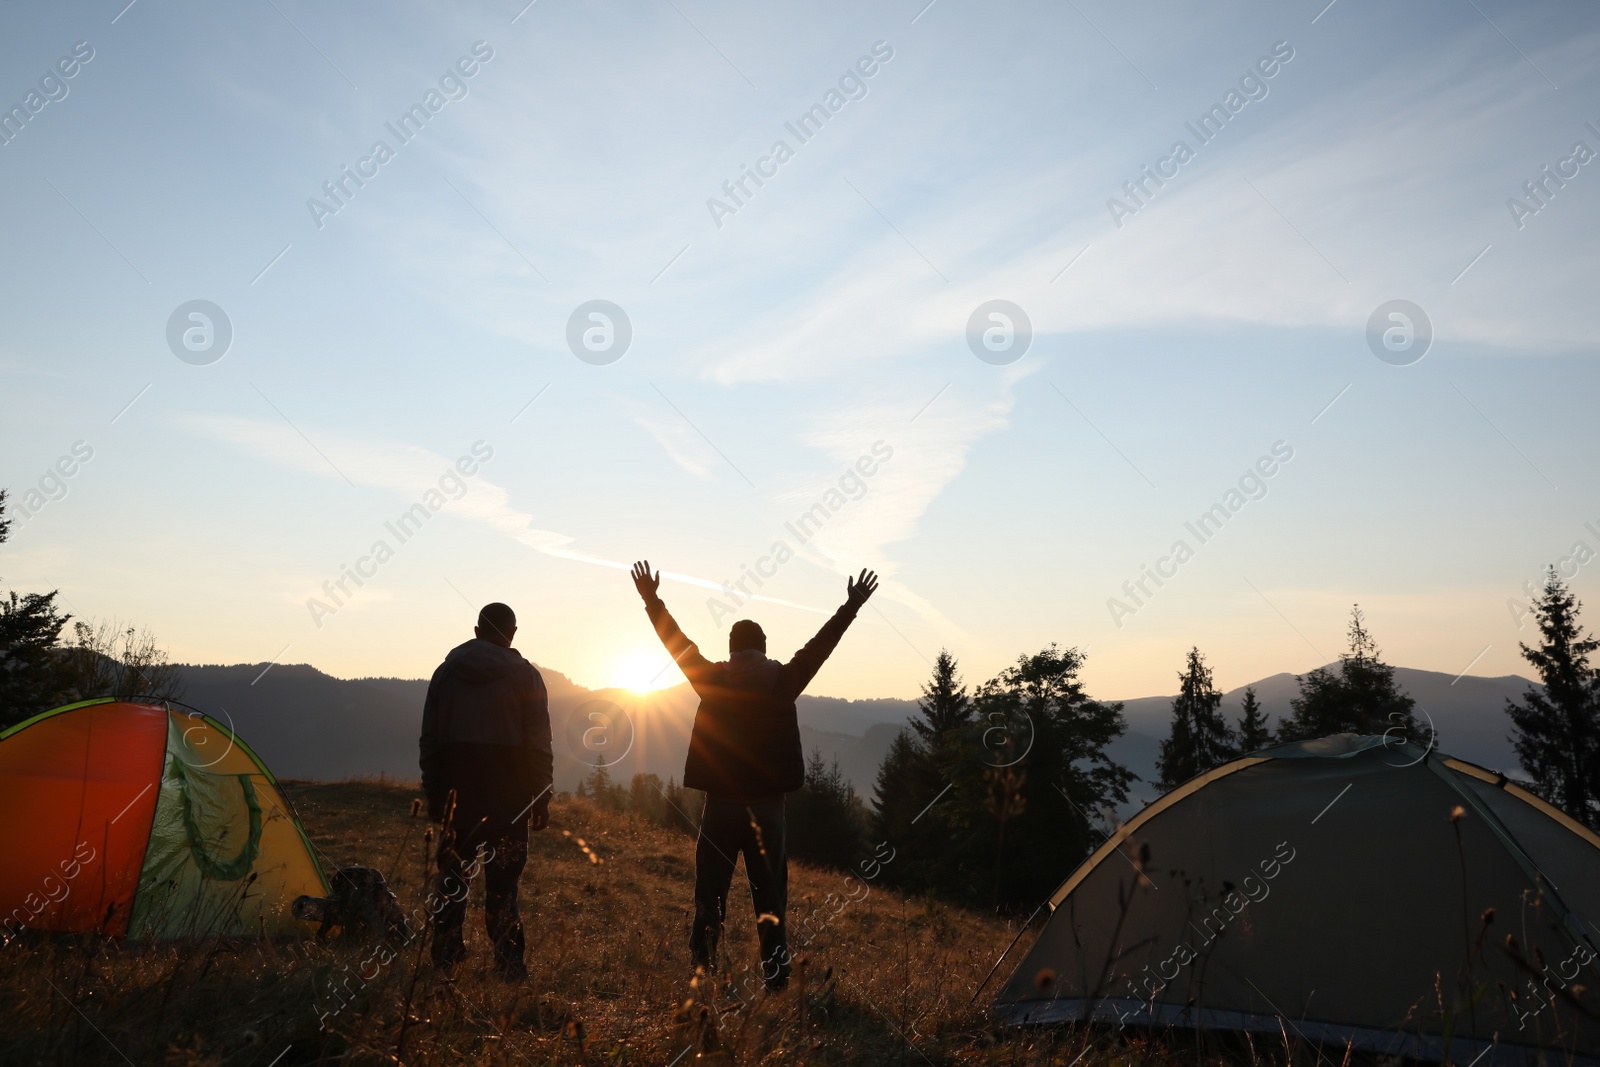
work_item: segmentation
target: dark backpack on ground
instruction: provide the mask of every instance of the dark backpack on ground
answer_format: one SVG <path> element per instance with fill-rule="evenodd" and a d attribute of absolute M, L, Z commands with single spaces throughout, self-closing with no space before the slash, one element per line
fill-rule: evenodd
<path fill-rule="evenodd" d="M 393 943 L 403 943 L 413 937 L 410 925 L 393 892 L 389 889 L 381 872 L 366 866 L 353 866 L 340 869 L 329 880 L 331 895 L 327 897 L 300 896 L 291 905 L 295 918 L 320 923 L 317 937 L 324 940 L 332 929 L 337 928 L 342 938 L 356 940 L 384 938 Z"/>

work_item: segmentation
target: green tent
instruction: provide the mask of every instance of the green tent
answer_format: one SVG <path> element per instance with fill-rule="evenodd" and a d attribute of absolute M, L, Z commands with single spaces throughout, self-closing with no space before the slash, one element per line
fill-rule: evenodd
<path fill-rule="evenodd" d="M 1502 775 L 1392 738 L 1344 734 L 1268 749 L 1198 776 L 1149 805 L 1078 866 L 1049 901 L 1049 921 L 994 1003 L 997 1019 L 1014 1025 L 1096 1019 L 1122 1027 L 1226 1029 L 1283 1035 L 1341 1054 L 1344 1047 L 1465 1064 L 1521 1063 L 1542 1049 L 1551 1063 L 1600 1063 L 1600 837 Z"/>
<path fill-rule="evenodd" d="M 106 934 L 156 939 L 265 935 L 307 936 L 313 927 L 292 915 L 292 901 L 301 894 L 326 896 L 327 884 L 293 808 L 270 771 L 241 739 L 216 720 L 176 703 L 105 698 L 54 709 L 0 732 L 0 905 L 0 941 L 23 929 Z"/>

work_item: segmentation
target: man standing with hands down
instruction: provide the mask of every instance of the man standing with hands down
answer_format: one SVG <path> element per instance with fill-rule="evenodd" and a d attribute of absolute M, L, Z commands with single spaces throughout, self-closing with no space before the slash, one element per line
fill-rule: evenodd
<path fill-rule="evenodd" d="M 795 701 L 822 666 L 879 582 L 875 573 L 865 570 L 847 585 L 847 601 L 787 664 L 766 657 L 766 636 L 757 623 L 743 619 L 731 625 L 727 662 L 709 662 L 679 628 L 657 593 L 660 579 L 646 560 L 635 564 L 631 575 L 657 633 L 699 697 L 682 784 L 707 793 L 696 851 L 695 908 L 690 944 L 694 964 L 710 973 L 714 968 L 736 857 L 742 852 L 757 919 L 764 981 L 770 991 L 785 988 L 791 968 L 786 936 L 787 873 L 784 794 L 802 788 L 804 764 Z"/>
<path fill-rule="evenodd" d="M 439 909 L 434 913 L 433 960 L 440 969 L 451 974 L 464 957 L 463 927 L 468 889 L 479 845 L 487 847 L 484 859 L 486 924 L 500 978 L 515 982 L 525 978 L 524 933 L 518 906 L 518 883 L 527 859 L 529 829 L 542 830 L 548 826 L 553 764 L 547 693 L 539 671 L 511 647 L 517 620 L 510 606 L 496 602 L 481 609 L 473 639 L 453 649 L 433 675 L 426 696 L 420 740 L 420 767 L 431 820 L 442 824 L 437 856 Z"/>

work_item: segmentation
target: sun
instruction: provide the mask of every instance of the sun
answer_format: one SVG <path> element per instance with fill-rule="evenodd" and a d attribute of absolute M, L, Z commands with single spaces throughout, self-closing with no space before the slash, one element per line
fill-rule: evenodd
<path fill-rule="evenodd" d="M 612 663 L 607 676 L 607 685 L 642 693 L 672 686 L 682 680 L 667 652 L 662 649 L 635 648 L 627 652 Z"/>

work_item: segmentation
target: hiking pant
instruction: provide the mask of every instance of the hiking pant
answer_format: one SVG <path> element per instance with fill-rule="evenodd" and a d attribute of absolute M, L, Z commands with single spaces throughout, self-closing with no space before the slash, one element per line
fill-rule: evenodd
<path fill-rule="evenodd" d="M 787 894 L 787 866 L 785 846 L 785 807 L 782 801 L 753 805 L 707 799 L 696 847 L 695 911 L 690 941 L 693 962 L 710 972 L 716 969 L 718 948 L 737 857 L 742 853 L 757 921 L 763 979 L 770 985 L 781 985 L 790 973 L 786 918 Z"/>
<path fill-rule="evenodd" d="M 484 879 L 487 935 L 494 947 L 496 967 L 504 977 L 519 977 L 525 973 L 523 928 L 518 905 L 518 884 L 527 860 L 528 822 L 521 818 L 502 834 L 485 831 L 481 820 L 459 833 L 449 824 L 443 829 L 437 854 L 438 872 L 435 906 L 444 905 L 434 912 L 432 954 L 435 964 L 451 968 L 465 957 L 463 929 L 471 878 L 480 873 Z M 480 843 L 491 849 L 479 872 L 472 869 Z"/>

